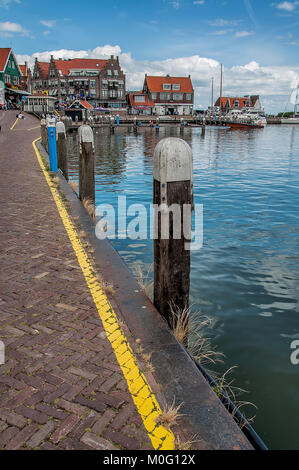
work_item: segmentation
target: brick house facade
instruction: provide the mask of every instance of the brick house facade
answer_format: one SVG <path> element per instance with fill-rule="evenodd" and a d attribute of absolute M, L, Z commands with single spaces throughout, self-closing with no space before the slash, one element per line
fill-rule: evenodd
<path fill-rule="evenodd" d="M 21 82 L 21 84 L 22 90 L 27 91 L 31 93 L 32 80 L 32 76 L 30 68 L 29 69 L 28 65 L 26 61 L 25 64 L 22 64 L 19 66 L 22 73 Z"/>
<path fill-rule="evenodd" d="M 246 109 L 246 108 L 250 109 L 254 109 L 260 112 L 262 109 L 259 96 L 255 95 L 254 96 L 234 97 L 226 97 L 218 98 L 214 106 L 220 108 L 221 103 L 221 110 L 222 114 L 226 114 L 233 109 L 238 110 Z"/>
<path fill-rule="evenodd" d="M 33 93 L 44 93 L 56 97 L 59 102 L 71 102 L 76 99 L 80 99 L 88 101 L 94 106 L 100 106 L 106 108 L 120 109 L 126 107 L 126 78 L 120 66 L 118 57 L 111 56 L 110 59 L 105 60 L 97 59 L 76 59 L 56 60 L 52 55 L 49 63 L 41 62 L 36 59 L 34 67 L 32 83 Z"/>
<path fill-rule="evenodd" d="M 157 115 L 189 115 L 193 113 L 194 99 L 194 91 L 190 75 L 186 77 L 156 76 L 149 76 L 145 75 L 145 79 L 143 89 L 143 93 L 147 95 L 150 102 L 154 103 L 153 113 Z"/>
<path fill-rule="evenodd" d="M 0 79 L 4 84 L 6 88 L 11 88 L 15 87 L 16 89 L 21 88 L 21 83 L 22 73 L 18 65 L 17 61 L 11 48 L 0 48 Z"/>

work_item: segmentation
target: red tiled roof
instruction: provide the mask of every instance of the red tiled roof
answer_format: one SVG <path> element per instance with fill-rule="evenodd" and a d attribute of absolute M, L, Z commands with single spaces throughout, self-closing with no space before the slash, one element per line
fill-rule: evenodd
<path fill-rule="evenodd" d="M 108 62 L 108 60 L 93 59 L 72 59 L 70 60 L 55 60 L 56 67 L 58 71 L 61 70 L 62 74 L 65 75 L 69 75 L 70 71 L 71 70 L 76 69 L 81 70 L 86 69 L 97 70 L 101 70 L 105 67 Z"/>
<path fill-rule="evenodd" d="M 223 108 L 227 105 L 227 101 L 228 103 L 230 108 L 234 108 L 235 107 L 234 104 L 235 100 L 239 101 L 239 106 L 237 107 L 241 108 L 246 107 L 246 104 L 245 103 L 249 101 L 249 106 L 252 107 L 253 105 L 251 100 L 250 97 L 222 97 L 221 100 L 221 107 Z M 219 97 L 215 104 L 215 106 L 220 106 L 220 99 Z"/>
<path fill-rule="evenodd" d="M 38 62 L 40 70 L 42 74 L 42 78 L 46 78 L 48 74 L 49 66 L 50 64 L 47 62 Z"/>
<path fill-rule="evenodd" d="M 86 101 L 82 100 L 80 100 L 80 103 L 84 108 L 89 109 L 94 109 L 92 105 Z"/>
<path fill-rule="evenodd" d="M 27 71 L 25 63 L 24 65 L 19 65 L 19 67 L 21 71 L 23 76 L 27 76 Z"/>
<path fill-rule="evenodd" d="M 148 95 L 144 94 L 145 98 L 145 101 L 143 102 L 137 102 L 134 100 L 134 96 L 137 95 L 143 95 L 143 92 L 141 91 L 135 93 L 129 94 L 129 98 L 131 107 L 135 108 L 142 107 L 148 107 L 153 108 L 155 105 L 155 103 L 149 100 L 149 99 Z"/>
<path fill-rule="evenodd" d="M 11 51 L 11 48 L 0 48 L 0 71 L 4 71 L 4 68 L 6 64 L 8 58 Z"/>
<path fill-rule="evenodd" d="M 163 92 L 168 91 L 163 89 L 163 84 L 179 84 L 181 89 L 176 92 L 193 93 L 193 88 L 191 80 L 189 77 L 177 77 L 161 76 L 146 76 L 146 80 L 148 88 L 151 92 Z M 168 90 L 170 91 L 176 91 L 176 90 Z"/>

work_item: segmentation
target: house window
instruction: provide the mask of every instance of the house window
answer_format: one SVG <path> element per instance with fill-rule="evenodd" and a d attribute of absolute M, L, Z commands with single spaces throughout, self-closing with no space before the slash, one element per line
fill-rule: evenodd
<path fill-rule="evenodd" d="M 239 107 L 239 102 L 240 101 L 236 100 L 234 102 L 234 107 Z"/>
<path fill-rule="evenodd" d="M 249 107 L 250 105 L 249 101 L 246 101 L 245 104 L 246 107 Z"/>
<path fill-rule="evenodd" d="M 15 64 L 12 60 L 11 64 L 13 69 L 15 68 Z"/>
<path fill-rule="evenodd" d="M 106 80 L 102 80 L 102 86 L 103 88 L 107 88 L 108 84 L 108 81 Z"/>
<path fill-rule="evenodd" d="M 14 85 L 18 85 L 19 83 L 19 78 L 16 76 L 14 76 Z"/>
<path fill-rule="evenodd" d="M 137 104 L 137 102 L 141 103 L 140 102 L 144 103 L 145 101 L 145 96 L 143 95 L 134 95 L 134 100 Z"/>
<path fill-rule="evenodd" d="M 118 90 L 118 98 L 122 98 L 123 94 L 123 91 L 122 90 Z"/>
<path fill-rule="evenodd" d="M 171 84 L 163 84 L 163 90 L 171 90 Z"/>
<path fill-rule="evenodd" d="M 9 74 L 5 74 L 5 83 L 10 83 L 10 75 Z"/>
<path fill-rule="evenodd" d="M 171 98 L 171 94 L 167 93 L 160 93 L 160 99 L 163 100 L 170 100 Z"/>
<path fill-rule="evenodd" d="M 151 94 L 152 100 L 156 100 L 157 98 L 157 93 L 155 92 Z"/>
<path fill-rule="evenodd" d="M 179 94 L 173 94 L 173 99 L 176 100 L 183 100 L 183 94 L 181 93 Z"/>
<path fill-rule="evenodd" d="M 114 76 L 116 76 L 117 78 L 118 74 L 118 70 L 114 70 Z"/>
<path fill-rule="evenodd" d="M 178 84 L 173 84 L 172 87 L 173 90 L 179 91 L 180 89 L 180 85 Z"/>
<path fill-rule="evenodd" d="M 95 88 L 96 84 L 96 81 L 94 80 L 90 80 L 90 86 L 91 88 Z"/>
<path fill-rule="evenodd" d="M 108 76 L 112 76 L 112 71 L 111 70 L 107 70 L 107 74 Z"/>
<path fill-rule="evenodd" d="M 107 98 L 108 96 L 108 90 L 102 90 L 102 96 L 103 98 Z"/>

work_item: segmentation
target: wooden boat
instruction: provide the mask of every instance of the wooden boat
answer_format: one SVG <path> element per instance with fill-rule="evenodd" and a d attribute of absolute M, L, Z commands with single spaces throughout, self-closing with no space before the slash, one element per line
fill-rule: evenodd
<path fill-rule="evenodd" d="M 228 122 L 228 125 L 232 128 L 258 128 L 260 129 L 265 127 L 261 121 L 255 122 L 241 122 L 236 121 L 232 122 Z"/>

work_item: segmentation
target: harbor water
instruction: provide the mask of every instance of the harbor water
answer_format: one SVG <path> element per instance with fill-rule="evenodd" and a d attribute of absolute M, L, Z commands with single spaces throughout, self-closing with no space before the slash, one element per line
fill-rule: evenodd
<path fill-rule="evenodd" d="M 254 403 L 258 408 L 244 407 L 247 416 L 256 416 L 253 426 L 270 449 L 299 449 L 299 366 L 291 363 L 291 343 L 299 337 L 299 126 L 282 125 L 250 130 L 207 127 L 204 138 L 200 128 L 185 128 L 183 137 L 192 147 L 194 170 L 194 195 L 196 203 L 203 204 L 204 218 L 203 247 L 191 253 L 191 302 L 194 315 L 208 315 L 214 321 L 206 333 L 211 339 L 212 346 L 225 354 L 225 363 L 210 367 L 221 374 L 230 367 L 237 366 L 230 375 L 235 381 L 235 385 L 248 391 L 239 398 Z M 95 135 L 96 170 L 96 204 L 108 203 L 116 207 L 118 196 L 127 196 L 127 205 L 141 203 L 148 207 L 152 200 L 152 168 L 154 147 L 160 139 L 170 136 L 180 137 L 179 127 L 162 127 L 159 133 L 149 128 L 140 128 L 136 137 L 128 128 L 118 128 L 112 136 L 108 129 L 98 129 Z M 152 278 L 153 240 L 116 239 L 111 242 L 136 276 L 139 265 L 145 277 Z M 69 136 L 70 179 L 78 181 L 78 150 L 75 132 Z"/>

